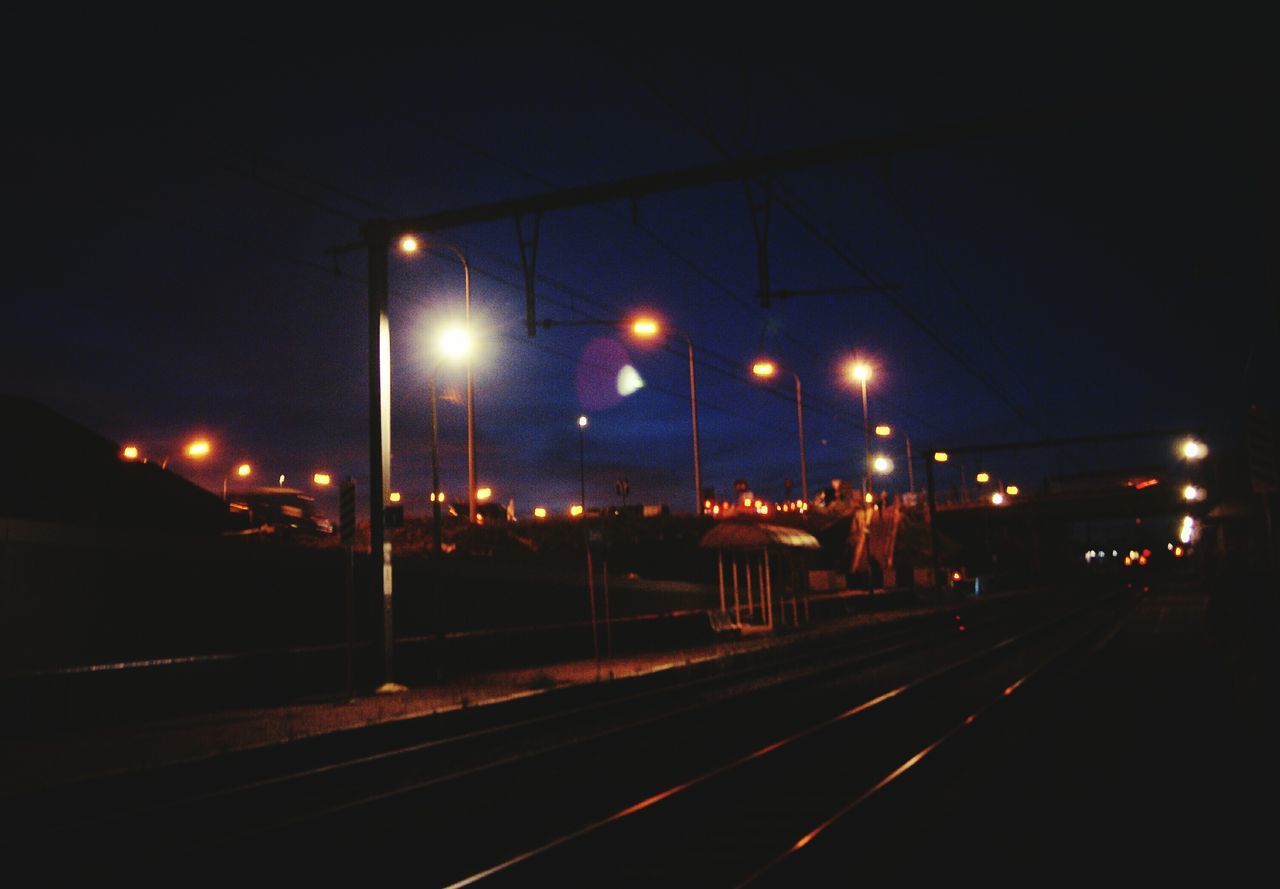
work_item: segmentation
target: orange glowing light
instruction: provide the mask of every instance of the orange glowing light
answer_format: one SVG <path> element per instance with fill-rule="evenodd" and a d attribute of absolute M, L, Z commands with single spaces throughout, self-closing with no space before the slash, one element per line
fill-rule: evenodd
<path fill-rule="evenodd" d="M 533 511 L 534 517 L 541 519 L 546 518 L 548 513 L 546 508 L 542 507 L 535 507 Z"/>
<path fill-rule="evenodd" d="M 242 463 L 237 467 L 236 472 L 237 475 L 242 478 L 248 477 L 252 472 L 252 468 L 250 464 L 246 463 Z"/>
<path fill-rule="evenodd" d="M 122 457 L 126 460 L 138 460 L 139 452 L 138 447 L 130 445 L 131 446 L 125 446 L 122 450 Z"/>
<path fill-rule="evenodd" d="M 481 487 L 476 490 L 476 499 L 482 501 L 490 499 L 492 495 L 492 490 L 488 487 Z"/>
<path fill-rule="evenodd" d="M 185 452 L 188 457 L 197 458 L 202 458 L 209 455 L 211 451 L 211 445 L 207 440 L 202 439 L 191 442 L 187 445 Z"/>
<path fill-rule="evenodd" d="M 655 336 L 659 333 L 660 327 L 656 320 L 649 318 L 639 318 L 633 322 L 631 329 L 635 335 L 643 337 L 650 337 Z"/>
<path fill-rule="evenodd" d="M 861 361 L 856 361 L 850 368 L 849 372 L 851 377 L 856 381 L 862 383 L 868 382 L 872 376 L 872 367 L 868 364 Z"/>
<path fill-rule="evenodd" d="M 1135 489 L 1140 490 L 1159 484 L 1159 478 L 1148 478 L 1141 480 L 1130 482 L 1130 483 Z"/>
<path fill-rule="evenodd" d="M 875 427 L 875 435 L 883 437 L 889 437 L 892 433 L 892 428 L 888 425 L 882 424 Z"/>
<path fill-rule="evenodd" d="M 933 457 L 936 462 L 943 463 L 948 462 L 950 456 L 945 452 L 935 452 Z"/>
<path fill-rule="evenodd" d="M 1014 485 L 1010 485 L 1005 488 L 1005 493 L 1011 496 L 1017 496 L 1020 492 L 1019 486 Z"/>
<path fill-rule="evenodd" d="M 979 483 L 987 483 L 990 479 L 990 474 L 984 471 L 978 473 L 975 480 Z"/>
<path fill-rule="evenodd" d="M 397 503 L 401 502 L 402 497 L 400 492 L 394 491 L 389 493 L 389 501 L 392 503 Z"/>
<path fill-rule="evenodd" d="M 421 244 L 417 237 L 413 235 L 404 235 L 399 242 L 399 247 L 402 252 L 408 254 L 416 253 L 420 248 Z"/>
<path fill-rule="evenodd" d="M 584 510 L 582 505 L 578 504 L 575 504 L 570 507 L 570 515 L 574 517 L 581 516 Z"/>
<path fill-rule="evenodd" d="M 764 377 L 771 377 L 775 375 L 777 369 L 772 361 L 762 360 L 754 363 L 752 367 L 752 373 L 757 376 Z"/>
<path fill-rule="evenodd" d="M 313 473 L 313 483 L 319 486 L 328 486 L 331 482 L 331 476 L 327 473 L 321 472 Z"/>

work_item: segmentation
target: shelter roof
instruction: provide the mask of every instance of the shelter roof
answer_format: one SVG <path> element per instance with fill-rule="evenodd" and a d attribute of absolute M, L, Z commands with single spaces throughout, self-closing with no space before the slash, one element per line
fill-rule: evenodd
<path fill-rule="evenodd" d="M 811 534 L 800 529 L 784 526 L 753 522 L 727 521 L 716 525 L 703 536 L 698 545 L 703 548 L 749 550 L 765 548 L 796 549 L 820 549 L 819 541 Z"/>

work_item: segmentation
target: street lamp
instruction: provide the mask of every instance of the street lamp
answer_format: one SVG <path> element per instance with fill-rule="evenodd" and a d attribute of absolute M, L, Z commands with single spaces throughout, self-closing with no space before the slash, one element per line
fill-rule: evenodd
<path fill-rule="evenodd" d="M 1193 438 L 1188 438 L 1182 443 L 1181 448 L 1182 456 L 1188 460 L 1194 461 L 1202 459 L 1208 454 L 1208 447 L 1202 442 Z"/>
<path fill-rule="evenodd" d="M 909 492 L 914 496 L 914 480 L 910 438 L 908 433 L 903 433 L 905 445 L 905 449 L 907 465 Z M 876 435 L 882 437 L 888 437 L 892 435 L 893 431 L 891 426 L 886 424 L 880 424 L 875 427 Z"/>
<path fill-rule="evenodd" d="M 235 470 L 235 474 L 241 479 L 248 478 L 252 472 L 252 468 L 249 463 L 245 462 L 238 465 Z M 228 497 L 228 489 L 229 473 L 224 476 L 223 491 L 224 502 Z"/>
<path fill-rule="evenodd" d="M 867 383 L 872 375 L 872 369 L 870 365 L 858 359 L 850 368 L 850 376 L 860 384 L 865 438 L 865 452 L 864 495 L 870 492 L 871 467 L 870 430 L 867 391 Z"/>
<path fill-rule="evenodd" d="M 465 308 L 464 321 L 467 334 L 467 347 L 465 351 L 466 373 L 467 441 L 469 521 L 475 523 L 477 514 L 476 503 L 476 464 L 474 390 L 472 352 L 470 345 L 471 313 L 471 300 L 469 264 L 463 252 L 456 247 L 446 243 L 435 243 L 429 246 L 451 252 L 461 263 L 464 274 L 464 304 Z M 422 242 L 413 234 L 406 234 L 399 240 L 399 246 L 402 253 L 409 255 L 415 254 L 423 248 Z"/>
<path fill-rule="evenodd" d="M 688 355 L 694 460 L 695 504 L 695 514 L 700 515 L 704 512 L 702 493 L 698 430 L 694 352 L 691 340 L 686 332 L 672 326 L 672 331 L 682 337 L 686 342 Z M 643 316 L 630 321 L 608 320 L 558 321 L 546 318 L 541 322 L 544 328 L 549 329 L 553 326 L 608 326 L 628 329 L 631 334 L 642 339 L 654 339 L 662 333 L 662 326 L 659 321 L 651 317 Z"/>
<path fill-rule="evenodd" d="M 441 514 L 443 497 L 440 484 L 439 468 L 437 388 L 438 367 L 442 359 L 467 359 L 468 380 L 470 384 L 470 358 L 472 343 L 469 327 L 451 326 L 440 331 L 437 343 L 438 357 L 431 362 L 430 381 L 431 449 L 432 487 L 430 498 L 432 506 L 434 552 L 438 554 L 441 550 L 442 542 Z M 471 520 L 475 519 L 475 487 L 474 464 L 471 453 L 474 442 L 471 432 L 472 411 L 468 410 L 468 467 Z"/>
<path fill-rule="evenodd" d="M 801 466 L 802 501 L 807 504 L 808 500 L 807 473 L 807 465 L 805 452 L 801 381 L 795 372 L 791 372 L 795 383 L 799 445 Z M 777 372 L 777 368 L 773 361 L 762 359 L 755 362 L 752 367 L 753 374 L 764 379 L 772 378 Z"/>
<path fill-rule="evenodd" d="M 687 347 L 690 388 L 693 445 L 694 453 L 695 513 L 700 516 L 704 511 L 701 480 L 700 453 L 698 431 L 695 366 L 693 345 L 686 331 L 673 327 L 672 331 L 680 336 L 685 340 Z M 634 335 L 644 338 L 652 338 L 661 334 L 661 326 L 657 320 L 649 317 L 641 317 L 632 322 L 631 330 Z"/>
<path fill-rule="evenodd" d="M 586 505 L 585 496 L 585 455 L 584 432 L 585 428 L 588 424 L 588 418 L 584 415 L 578 417 L 577 424 L 579 429 L 580 451 L 580 502 L 585 512 Z"/>

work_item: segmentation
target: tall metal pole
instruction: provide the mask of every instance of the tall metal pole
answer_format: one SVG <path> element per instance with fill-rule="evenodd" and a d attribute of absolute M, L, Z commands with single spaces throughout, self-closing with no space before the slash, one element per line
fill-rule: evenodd
<path fill-rule="evenodd" d="M 930 529 L 930 544 L 934 581 L 934 588 L 941 599 L 944 584 L 941 574 L 941 566 L 939 548 L 939 537 L 936 525 L 936 494 L 934 472 L 934 464 L 936 460 L 936 451 L 927 451 L 926 456 L 928 513 Z"/>
<path fill-rule="evenodd" d="M 472 349 L 468 349 L 466 359 L 467 438 L 469 521 L 474 524 L 477 516 L 476 501 L 476 481 L 475 418 Z M 469 266 L 465 257 L 461 252 L 455 249 L 454 251 L 462 263 L 464 272 L 465 312 L 465 321 L 468 338 L 472 336 L 471 325 L 471 300 Z"/>
<path fill-rule="evenodd" d="M 433 519 L 433 535 L 434 553 L 439 556 L 442 548 L 441 507 L 438 454 L 437 374 L 438 364 L 432 364 L 430 386 L 431 443 L 432 490 L 431 495 Z"/>
<path fill-rule="evenodd" d="M 870 431 L 866 379 L 861 379 L 861 391 L 864 426 L 865 442 L 864 446 L 865 468 L 863 492 L 864 496 L 864 504 L 866 499 L 865 495 L 870 492 L 871 467 L 870 446 Z"/>
<path fill-rule="evenodd" d="M 389 236 L 385 224 L 369 223 L 364 232 L 368 255 L 369 322 L 370 468 L 370 540 L 371 590 L 381 590 L 382 634 L 380 642 L 383 685 L 391 683 L 393 678 L 392 579 L 390 543 L 385 539 L 385 499 L 390 483 L 390 344 L 388 310 L 388 260 Z"/>
<path fill-rule="evenodd" d="M 909 435 L 904 432 L 906 447 L 906 452 L 908 468 L 909 484 L 909 489 L 912 495 L 914 495 L 914 479 L 910 440 Z"/>
<path fill-rule="evenodd" d="M 703 506 L 698 429 L 694 353 L 691 340 L 687 334 L 683 334 L 688 347 L 688 353 L 694 457 L 695 505 L 695 515 L 703 515 Z"/>
<path fill-rule="evenodd" d="M 580 444 L 580 502 L 584 517 L 586 516 L 587 506 L 585 499 L 585 436 L 586 416 L 581 416 L 578 420 Z"/>
<path fill-rule="evenodd" d="M 808 503 L 807 468 L 805 449 L 801 383 L 798 375 L 793 372 L 796 388 L 796 397 L 801 467 L 802 498 L 804 503 Z"/>

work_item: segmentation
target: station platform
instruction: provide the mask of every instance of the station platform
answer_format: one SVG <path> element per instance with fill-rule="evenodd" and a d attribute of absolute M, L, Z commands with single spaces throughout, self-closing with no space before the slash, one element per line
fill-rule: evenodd
<path fill-rule="evenodd" d="M 401 720 L 417 719 L 461 709 L 481 707 L 570 686 L 607 682 L 666 671 L 693 668 L 708 661 L 736 656 L 755 650 L 798 643 L 825 634 L 956 608 L 954 603 L 865 612 L 794 627 L 779 633 L 747 633 L 708 645 L 665 651 L 573 660 L 536 666 L 473 673 L 442 681 L 356 697 L 261 708 L 229 710 L 0 740 L 0 754 L 6 766 L 0 774 L 0 798 L 109 775 L 195 761 L 239 751 L 288 743 L 308 737 Z"/>

